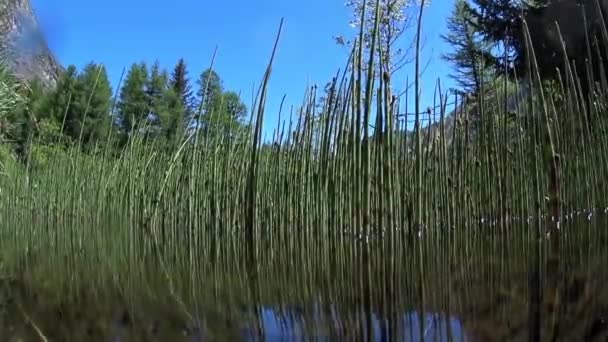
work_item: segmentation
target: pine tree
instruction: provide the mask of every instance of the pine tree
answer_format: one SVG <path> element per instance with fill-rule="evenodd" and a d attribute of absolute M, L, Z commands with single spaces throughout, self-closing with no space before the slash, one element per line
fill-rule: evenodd
<path fill-rule="evenodd" d="M 505 71 L 510 75 L 516 74 L 520 76 L 524 75 L 526 70 L 526 46 L 523 28 L 523 20 L 531 13 L 540 13 L 546 5 L 551 4 L 550 0 L 533 0 L 525 1 L 503 0 L 470 0 L 471 2 L 468 8 L 470 23 L 483 39 L 484 43 L 492 48 L 493 53 L 487 55 L 488 59 L 498 72 L 504 73 Z M 542 27 L 535 30 L 551 29 Z M 532 36 L 536 33 L 531 30 Z"/>
<path fill-rule="evenodd" d="M 63 133 L 65 133 L 65 118 L 69 116 L 73 117 L 77 115 L 73 106 L 76 96 L 76 86 L 78 73 L 77 69 L 74 65 L 70 65 L 62 74 L 58 82 L 54 92 L 50 95 L 49 104 L 49 115 L 54 121 L 59 123 Z"/>
<path fill-rule="evenodd" d="M 163 96 L 168 87 L 168 74 L 165 70 L 161 70 L 158 60 L 152 66 L 150 72 L 150 76 L 147 83 L 146 88 L 146 92 L 149 98 L 150 107 L 154 107 L 155 105 Z"/>
<path fill-rule="evenodd" d="M 146 92 L 146 85 L 148 81 L 147 69 L 145 63 L 141 63 L 132 65 L 127 75 L 123 86 L 120 93 L 120 101 L 118 105 L 119 119 L 118 123 L 124 136 L 129 136 L 134 128 L 141 128 L 145 123 L 145 121 L 148 117 L 150 110 L 148 95 Z"/>
<path fill-rule="evenodd" d="M 472 10 L 466 0 L 457 0 L 452 14 L 447 23 L 449 32 L 441 37 L 453 47 L 449 52 L 443 55 L 443 58 L 454 66 L 455 72 L 452 76 L 456 81 L 463 91 L 474 94 L 478 94 L 482 87 L 482 83 L 486 84 L 491 79 L 492 73 L 490 69 L 493 58 L 490 52 L 490 45 L 477 33 L 473 27 L 474 20 L 471 15 Z"/>
<path fill-rule="evenodd" d="M 472 4 L 467 7 L 469 22 L 475 31 L 479 33 L 485 44 L 490 45 L 496 53 L 489 56 L 491 64 L 498 70 L 516 71 L 520 71 L 523 64 L 523 55 L 521 54 L 524 46 L 522 32 L 522 16 L 524 8 L 520 4 L 510 0 L 472 0 Z"/>
<path fill-rule="evenodd" d="M 82 143 L 82 147 L 92 147 L 95 143 L 104 142 L 108 134 L 112 92 L 110 83 L 104 66 L 91 63 L 89 63 L 78 76 L 76 81 L 73 110 L 68 112 L 70 115 L 66 117 L 65 127 L 65 131 L 74 141 Z"/>
<path fill-rule="evenodd" d="M 181 138 L 183 134 L 185 126 L 185 108 L 180 97 L 173 88 L 168 88 L 164 93 L 162 99 L 162 104 L 158 109 L 158 115 L 163 134 L 167 141 L 171 143 L 177 143 L 179 138 Z"/>
<path fill-rule="evenodd" d="M 173 71 L 170 82 L 171 87 L 173 88 L 176 94 L 178 94 L 187 112 L 191 112 L 193 109 L 193 103 L 192 92 L 188 76 L 187 65 L 182 57 L 177 63 Z"/>
<path fill-rule="evenodd" d="M 168 73 L 160 68 L 159 62 L 157 60 L 151 68 L 149 78 L 146 87 L 146 92 L 148 99 L 148 103 L 150 110 L 150 117 L 149 117 L 152 127 L 149 128 L 154 131 L 159 131 L 161 127 L 161 115 L 166 114 L 161 112 L 165 110 L 166 105 L 165 100 L 165 96 L 168 90 Z"/>

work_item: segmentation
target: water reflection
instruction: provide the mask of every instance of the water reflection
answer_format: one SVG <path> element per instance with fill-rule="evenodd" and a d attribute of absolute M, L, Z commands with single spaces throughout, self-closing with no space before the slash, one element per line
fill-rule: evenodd
<path fill-rule="evenodd" d="M 457 317 L 447 317 L 442 314 L 424 313 L 424 336 L 420 337 L 420 313 L 414 311 L 405 314 L 396 322 L 389 322 L 373 312 L 369 316 L 371 325 L 362 324 L 361 334 L 374 341 L 468 341 L 462 324 Z M 334 341 L 338 338 L 348 337 L 329 333 L 323 333 L 324 329 L 322 326 L 325 318 L 317 315 L 313 318 L 315 326 L 307 328 L 295 312 L 283 312 L 279 310 L 263 307 L 261 311 L 261 331 L 256 332 L 252 328 L 246 329 L 243 337 L 247 341 L 301 341 L 314 339 L 316 341 Z M 336 326 L 340 326 L 338 314 L 335 310 L 331 310 L 332 320 Z M 391 324 L 397 324 L 397 330 L 391 330 Z"/>
<path fill-rule="evenodd" d="M 608 235 L 604 221 L 595 219 L 591 224 L 586 220 L 574 226 L 570 223 L 548 238 L 541 235 L 542 229 L 528 226 L 501 231 L 472 231 L 452 236 L 430 234 L 413 242 L 380 240 L 367 244 L 356 243 L 351 240 L 315 240 L 290 236 L 284 240 L 279 235 L 254 253 L 244 253 L 234 242 L 218 243 L 216 249 L 204 249 L 196 268 L 167 259 L 171 272 L 170 283 L 163 271 L 150 264 L 146 272 L 113 274 L 111 280 L 79 278 L 64 283 L 65 287 L 48 285 L 53 274 L 44 273 L 45 267 L 33 263 L 21 278 L 0 280 L 0 340 L 40 341 L 41 334 L 51 341 L 296 341 L 300 340 L 433 341 L 606 341 L 608 337 Z"/>

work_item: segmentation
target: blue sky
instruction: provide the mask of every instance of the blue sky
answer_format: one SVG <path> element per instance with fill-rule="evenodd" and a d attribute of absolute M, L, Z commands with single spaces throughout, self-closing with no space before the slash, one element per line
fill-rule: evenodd
<path fill-rule="evenodd" d="M 273 69 L 265 122 L 265 133 L 269 135 L 276 123 L 279 104 L 285 93 L 287 106 L 301 104 L 307 83 L 323 86 L 346 62 L 348 50 L 336 44 L 332 37 L 338 35 L 353 37 L 357 32 L 348 25 L 350 14 L 344 0 L 253 0 L 227 1 L 175 0 L 171 1 L 121 0 L 87 1 L 77 0 L 31 0 L 35 9 L 50 46 L 63 65 L 73 64 L 80 67 L 91 61 L 105 63 L 115 91 L 123 67 L 129 67 L 131 63 L 141 61 L 151 63 L 158 59 L 163 67 L 170 70 L 181 56 L 187 60 L 191 81 L 196 80 L 201 71 L 209 66 L 214 49 L 218 45 L 218 53 L 214 69 L 218 72 L 223 80 L 225 88 L 240 92 L 245 103 L 250 106 L 253 86 L 259 84 L 265 70 L 281 17 L 285 19 L 283 33 Z M 434 86 L 438 77 L 449 86 L 450 67 L 439 58 L 447 48 L 438 35 L 445 32 L 445 21 L 452 8 L 453 0 L 434 0 L 428 8 L 424 20 L 424 39 L 423 62 L 430 61 L 422 80 L 424 86 L 423 99 L 425 105 L 432 105 Z M 395 88 L 404 88 L 407 75 L 412 80 L 413 69 L 412 65 L 403 69 L 394 80 Z"/>

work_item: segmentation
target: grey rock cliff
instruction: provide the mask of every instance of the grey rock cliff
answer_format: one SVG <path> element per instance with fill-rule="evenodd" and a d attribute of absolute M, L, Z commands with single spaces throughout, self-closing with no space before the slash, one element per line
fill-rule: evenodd
<path fill-rule="evenodd" d="M 49 48 L 39 27 L 38 22 L 31 5 L 30 0 L 0 0 L 0 55 L 7 63 L 10 69 L 20 78 L 24 80 L 39 79 L 47 86 L 51 87 L 55 85 L 61 71 L 61 68 Z"/>

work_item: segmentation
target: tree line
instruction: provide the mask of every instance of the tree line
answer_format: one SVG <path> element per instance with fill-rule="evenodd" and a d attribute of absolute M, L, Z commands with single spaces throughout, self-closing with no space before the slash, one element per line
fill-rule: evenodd
<path fill-rule="evenodd" d="M 181 58 L 170 73 L 158 64 L 135 63 L 129 69 L 115 101 L 105 68 L 102 64 L 90 63 L 80 70 L 73 66 L 66 68 L 54 89 L 45 89 L 40 82 L 31 82 L 22 94 L 26 99 L 16 110 L 0 118 L 0 141 L 11 143 L 20 155 L 25 155 L 31 144 L 76 144 L 86 150 L 108 143 L 117 148 L 123 147 L 136 135 L 173 145 L 186 135 L 196 131 L 215 134 L 223 139 L 233 139 L 248 130 L 244 119 L 248 111 L 238 94 L 224 89 L 220 76 L 212 70 L 204 70 L 193 85 L 189 80 L 186 62 Z M 448 21 L 448 31 L 442 37 L 451 47 L 444 57 L 454 68 L 453 76 L 460 91 L 475 95 L 503 75 L 518 78 L 526 76 L 529 63 L 526 37 L 523 22 L 527 22 L 539 69 L 542 79 L 566 78 L 555 70 L 563 69 L 565 50 L 581 80 L 581 88 L 587 88 L 586 75 L 603 75 L 608 66 L 597 61 L 607 62 L 608 36 L 602 14 L 606 12 L 608 0 L 582 0 L 578 2 L 547 0 L 514 1 L 510 0 L 455 0 L 454 9 Z M 373 15 L 379 13 L 379 49 L 382 59 L 380 65 L 388 76 L 385 81 L 390 89 L 390 76 L 412 60 L 410 44 L 402 44 L 403 32 L 415 22 L 419 3 L 413 0 L 384 0 L 376 1 L 349 0 L 348 5 L 353 11 L 353 23 L 364 30 L 362 37 L 366 46 L 375 22 Z M 560 37 L 555 27 L 556 22 L 561 25 L 575 25 L 564 29 L 564 36 Z M 590 56 L 594 58 L 591 69 L 586 66 Z M 337 37 L 337 42 L 346 43 L 343 37 Z M 359 19 L 365 13 L 365 20 Z"/>
<path fill-rule="evenodd" d="M 24 99 L 15 110 L 9 112 L 1 118 L 0 138 L 2 142 L 8 142 L 21 157 L 25 157 L 32 145 L 51 145 L 80 146 L 85 152 L 107 144 L 116 149 L 123 148 L 133 137 L 138 136 L 164 144 L 176 144 L 187 135 L 197 131 L 213 134 L 222 139 L 233 139 L 242 135 L 248 129 L 244 120 L 247 114 L 247 108 L 237 93 L 225 89 L 219 75 L 211 69 L 204 70 L 196 81 L 195 92 L 189 78 L 186 62 L 181 58 L 170 73 L 161 67 L 158 61 L 149 66 L 144 62 L 132 64 L 125 76 L 118 93 L 114 95 L 104 64 L 90 63 L 79 70 L 73 65 L 67 67 L 53 89 L 46 89 L 41 82 L 34 80 L 21 88 L 20 93 Z"/>

